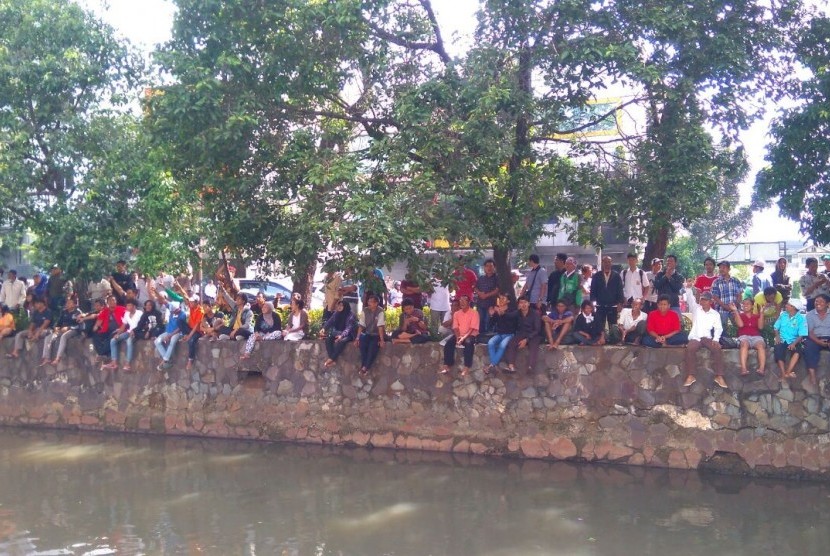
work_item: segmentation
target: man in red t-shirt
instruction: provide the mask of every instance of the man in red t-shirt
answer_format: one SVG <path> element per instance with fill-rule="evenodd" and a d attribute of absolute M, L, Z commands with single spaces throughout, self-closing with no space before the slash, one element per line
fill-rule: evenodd
<path fill-rule="evenodd" d="M 474 298 L 474 290 L 479 276 L 475 272 L 464 265 L 463 260 L 459 260 L 459 263 L 453 275 L 456 289 L 455 294 L 456 299 L 458 299 L 462 296 L 466 296 L 471 302 Z"/>
<path fill-rule="evenodd" d="M 106 300 L 106 306 L 98 314 L 95 320 L 92 331 L 92 338 L 93 344 L 98 355 L 102 357 L 111 357 L 110 344 L 110 339 L 123 324 L 123 319 L 127 309 L 124 306 L 118 305 L 115 297 L 111 295 Z M 107 371 L 109 368 L 101 366 L 103 371 Z"/>
<path fill-rule="evenodd" d="M 657 306 L 657 310 L 649 313 L 647 321 L 647 333 L 643 338 L 642 345 L 655 348 L 669 346 L 681 346 L 686 344 L 688 340 L 686 332 L 682 332 L 680 318 L 677 313 L 671 310 L 670 305 L 670 297 L 665 294 L 658 296 Z"/>
<path fill-rule="evenodd" d="M 694 287 L 702 293 L 711 291 L 713 282 L 720 276 L 715 271 L 716 264 L 713 258 L 707 257 L 704 261 L 704 265 L 705 273 L 697 276 L 694 283 Z"/>

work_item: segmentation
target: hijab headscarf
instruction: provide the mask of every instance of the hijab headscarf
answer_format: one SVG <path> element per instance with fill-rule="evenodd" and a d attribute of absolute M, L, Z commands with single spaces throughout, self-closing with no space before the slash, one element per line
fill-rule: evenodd
<path fill-rule="evenodd" d="M 336 312 L 333 327 L 336 330 L 341 331 L 346 328 L 349 317 L 351 314 L 351 307 L 350 303 L 346 302 L 341 302 L 343 306 L 342 310 Z"/>

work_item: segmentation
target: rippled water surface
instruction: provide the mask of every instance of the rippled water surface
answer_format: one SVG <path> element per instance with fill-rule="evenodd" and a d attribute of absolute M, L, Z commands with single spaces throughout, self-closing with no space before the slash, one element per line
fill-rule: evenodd
<path fill-rule="evenodd" d="M 307 555 L 574 555 L 830 555 L 830 486 L 816 483 L 789 483 L 620 467 L 523 462 L 377 450 L 345 450 L 223 441 L 50 433 L 0 430 L 0 554 L 87 555 L 126 554 Z"/>

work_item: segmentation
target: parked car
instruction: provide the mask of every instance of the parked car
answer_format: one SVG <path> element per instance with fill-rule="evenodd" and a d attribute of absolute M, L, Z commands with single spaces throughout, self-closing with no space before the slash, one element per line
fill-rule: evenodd
<path fill-rule="evenodd" d="M 279 305 L 289 305 L 292 293 L 291 289 L 277 282 L 270 280 L 244 279 L 239 279 L 239 285 L 240 291 L 246 294 L 250 302 L 261 292 L 264 293 L 266 300 L 273 302 L 279 293 L 283 296 L 279 301 Z"/>

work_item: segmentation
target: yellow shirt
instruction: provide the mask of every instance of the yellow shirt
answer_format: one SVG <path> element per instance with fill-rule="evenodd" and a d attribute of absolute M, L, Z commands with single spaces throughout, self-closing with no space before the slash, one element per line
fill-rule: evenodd
<path fill-rule="evenodd" d="M 14 329 L 15 326 L 14 319 L 11 313 L 7 313 L 0 317 L 0 329 L 10 328 Z"/>
<path fill-rule="evenodd" d="M 754 302 L 753 313 L 759 314 L 763 309 L 765 318 L 768 317 L 773 317 L 777 312 L 777 308 L 780 307 L 783 302 L 783 297 L 781 293 L 777 292 L 774 299 L 775 306 L 771 306 L 767 307 L 767 302 L 763 293 L 764 292 L 760 292 L 754 296 Z"/>

